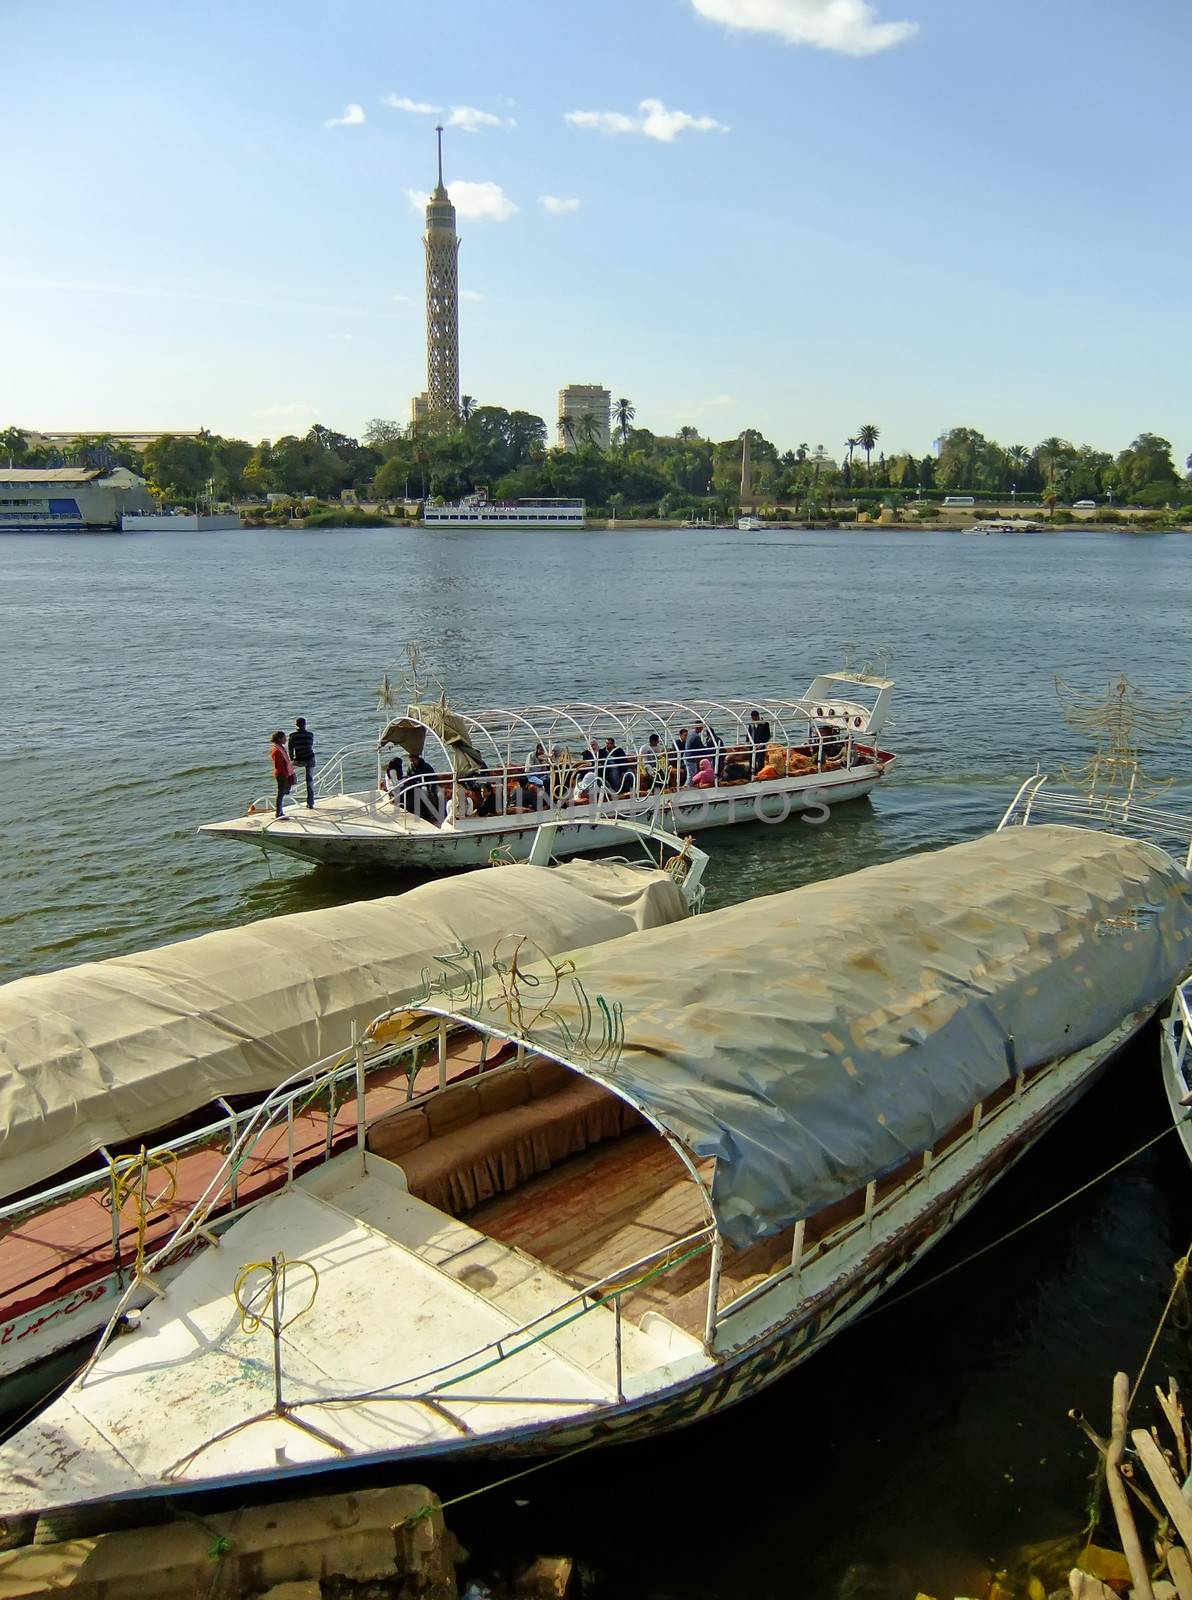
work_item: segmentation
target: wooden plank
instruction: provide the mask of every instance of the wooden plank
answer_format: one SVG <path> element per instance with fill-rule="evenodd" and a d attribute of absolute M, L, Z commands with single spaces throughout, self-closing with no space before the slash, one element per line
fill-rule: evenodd
<path fill-rule="evenodd" d="M 1179 1536 L 1186 1548 L 1192 1548 L 1192 1508 L 1182 1495 L 1180 1486 L 1155 1440 L 1148 1430 L 1134 1429 L 1131 1435 L 1132 1442 Z"/>

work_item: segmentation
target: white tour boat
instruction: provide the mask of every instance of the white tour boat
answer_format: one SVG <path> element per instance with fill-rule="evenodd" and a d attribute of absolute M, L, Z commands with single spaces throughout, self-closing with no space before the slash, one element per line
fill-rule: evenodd
<path fill-rule="evenodd" d="M 584 499 L 566 498 L 524 498 L 509 502 L 490 502 L 484 493 L 478 492 L 455 503 L 424 503 L 421 521 L 426 527 L 444 529 L 490 528 L 560 530 L 583 530 L 586 526 L 586 505 Z"/>
<path fill-rule="evenodd" d="M 678 834 L 757 820 L 775 823 L 800 815 L 825 820 L 833 806 L 868 795 L 895 759 L 879 742 L 893 687 L 892 679 L 840 671 L 817 676 L 802 697 L 543 705 L 472 712 L 451 710 L 443 700 L 418 702 L 387 722 L 377 742 L 340 750 L 319 774 L 313 810 L 291 799 L 280 818 L 265 796 L 245 815 L 199 828 L 207 836 L 327 864 L 442 868 L 526 856 L 539 823 L 561 818 L 577 823 L 556 847 L 574 854 L 615 845 L 622 820 L 656 821 Z M 393 794 L 385 789 L 387 763 L 392 756 L 425 764 Z M 352 761 L 375 768 L 369 787 L 352 789 L 345 776 Z M 692 781 L 705 754 L 713 764 L 713 782 L 701 788 Z M 707 742 L 679 753 L 676 747 L 684 734 Z M 756 743 L 749 730 L 769 727 L 769 737 Z"/>
<path fill-rule="evenodd" d="M 1016 828 L 527 965 L 520 955 L 483 974 L 460 951 L 407 1009 L 379 1018 L 370 1031 L 407 1090 L 379 1116 L 369 1112 L 364 1041 L 355 1047 L 352 1141 L 256 1204 L 164 1285 L 156 1280 L 161 1260 L 189 1248 L 254 1143 L 281 1137 L 289 1094 L 323 1095 L 328 1075 L 310 1074 L 263 1105 L 174 1236 L 142 1260 L 87 1369 L 0 1450 L 0 1515 L 11 1517 L 92 1502 L 163 1497 L 380 1463 L 389 1471 L 444 1456 L 525 1457 L 650 1435 L 710 1416 L 781 1378 L 894 1284 L 1073 1103 L 1172 990 L 1192 951 L 1192 883 L 1182 866 L 1151 844 L 1083 827 Z M 147 1284 L 153 1296 L 138 1315 L 133 1296 Z"/>
<path fill-rule="evenodd" d="M 761 519 L 753 515 L 747 515 L 739 518 L 737 525 L 738 531 L 745 532 L 758 532 L 763 531 L 765 525 Z"/>
<path fill-rule="evenodd" d="M 630 824 L 620 831 L 633 859 L 553 863 L 558 826 L 541 829 L 529 862 L 436 880 L 404 894 L 270 919 L 167 946 L 0 984 L 0 1101 L 5 1107 L 4 1160 L 0 1165 L 0 1379 L 6 1380 L 102 1329 L 143 1258 L 169 1238 L 251 1123 L 253 1107 L 291 1075 L 317 1060 L 325 1091 L 291 1088 L 276 1138 L 254 1140 L 201 1234 L 161 1257 L 152 1277 L 160 1285 L 252 1201 L 352 1142 L 350 1043 L 380 1012 L 415 997 L 442 956 L 467 945 L 475 974 L 515 955 L 522 937 L 547 957 L 681 919 L 699 907 L 706 856 L 688 842 Z M 375 1071 L 369 1042 L 369 1116 L 404 1099 L 382 1061 Z M 151 1293 L 143 1279 L 134 1304 Z"/>

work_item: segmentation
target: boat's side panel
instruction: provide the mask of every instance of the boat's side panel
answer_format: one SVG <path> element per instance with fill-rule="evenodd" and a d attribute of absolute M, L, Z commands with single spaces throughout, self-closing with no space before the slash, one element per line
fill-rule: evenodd
<path fill-rule="evenodd" d="M 1163 1022 L 1161 1030 L 1161 1062 L 1164 1087 L 1177 1133 L 1189 1162 L 1192 1163 L 1192 1107 L 1184 1103 L 1186 1097 L 1192 1090 L 1192 1084 L 1189 1080 L 1189 1067 L 1192 1063 L 1192 1041 L 1185 1046 L 1184 1062 L 1181 1067 L 1179 1056 L 1179 1045 L 1175 1031 L 1177 1025 L 1177 1012 L 1173 1011 Z"/>

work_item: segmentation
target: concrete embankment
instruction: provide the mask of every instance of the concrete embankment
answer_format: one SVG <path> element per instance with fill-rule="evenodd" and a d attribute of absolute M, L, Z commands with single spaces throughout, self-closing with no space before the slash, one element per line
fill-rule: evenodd
<path fill-rule="evenodd" d="M 455 1566 L 464 1556 L 445 1524 L 437 1497 L 417 1485 L 306 1498 L 201 1517 L 193 1515 L 164 1524 L 28 1544 L 0 1552 L 0 1600 L 47 1600 L 67 1594 L 73 1600 L 171 1600 L 189 1596 L 230 1600 L 318 1600 L 345 1595 L 418 1596 L 420 1600 L 456 1600 Z M 40 1542 L 49 1531 L 42 1523 L 37 1536 Z"/>

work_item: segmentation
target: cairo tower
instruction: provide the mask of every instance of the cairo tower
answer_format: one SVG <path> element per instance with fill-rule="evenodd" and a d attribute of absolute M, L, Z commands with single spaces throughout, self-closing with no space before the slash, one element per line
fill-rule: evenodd
<path fill-rule="evenodd" d="M 458 320 L 458 237 L 456 231 L 456 213 L 443 182 L 442 159 L 442 126 L 436 129 L 438 140 L 438 183 L 427 203 L 424 241 L 426 261 L 427 369 L 427 390 L 414 403 L 414 415 L 458 416 L 460 395 Z"/>

